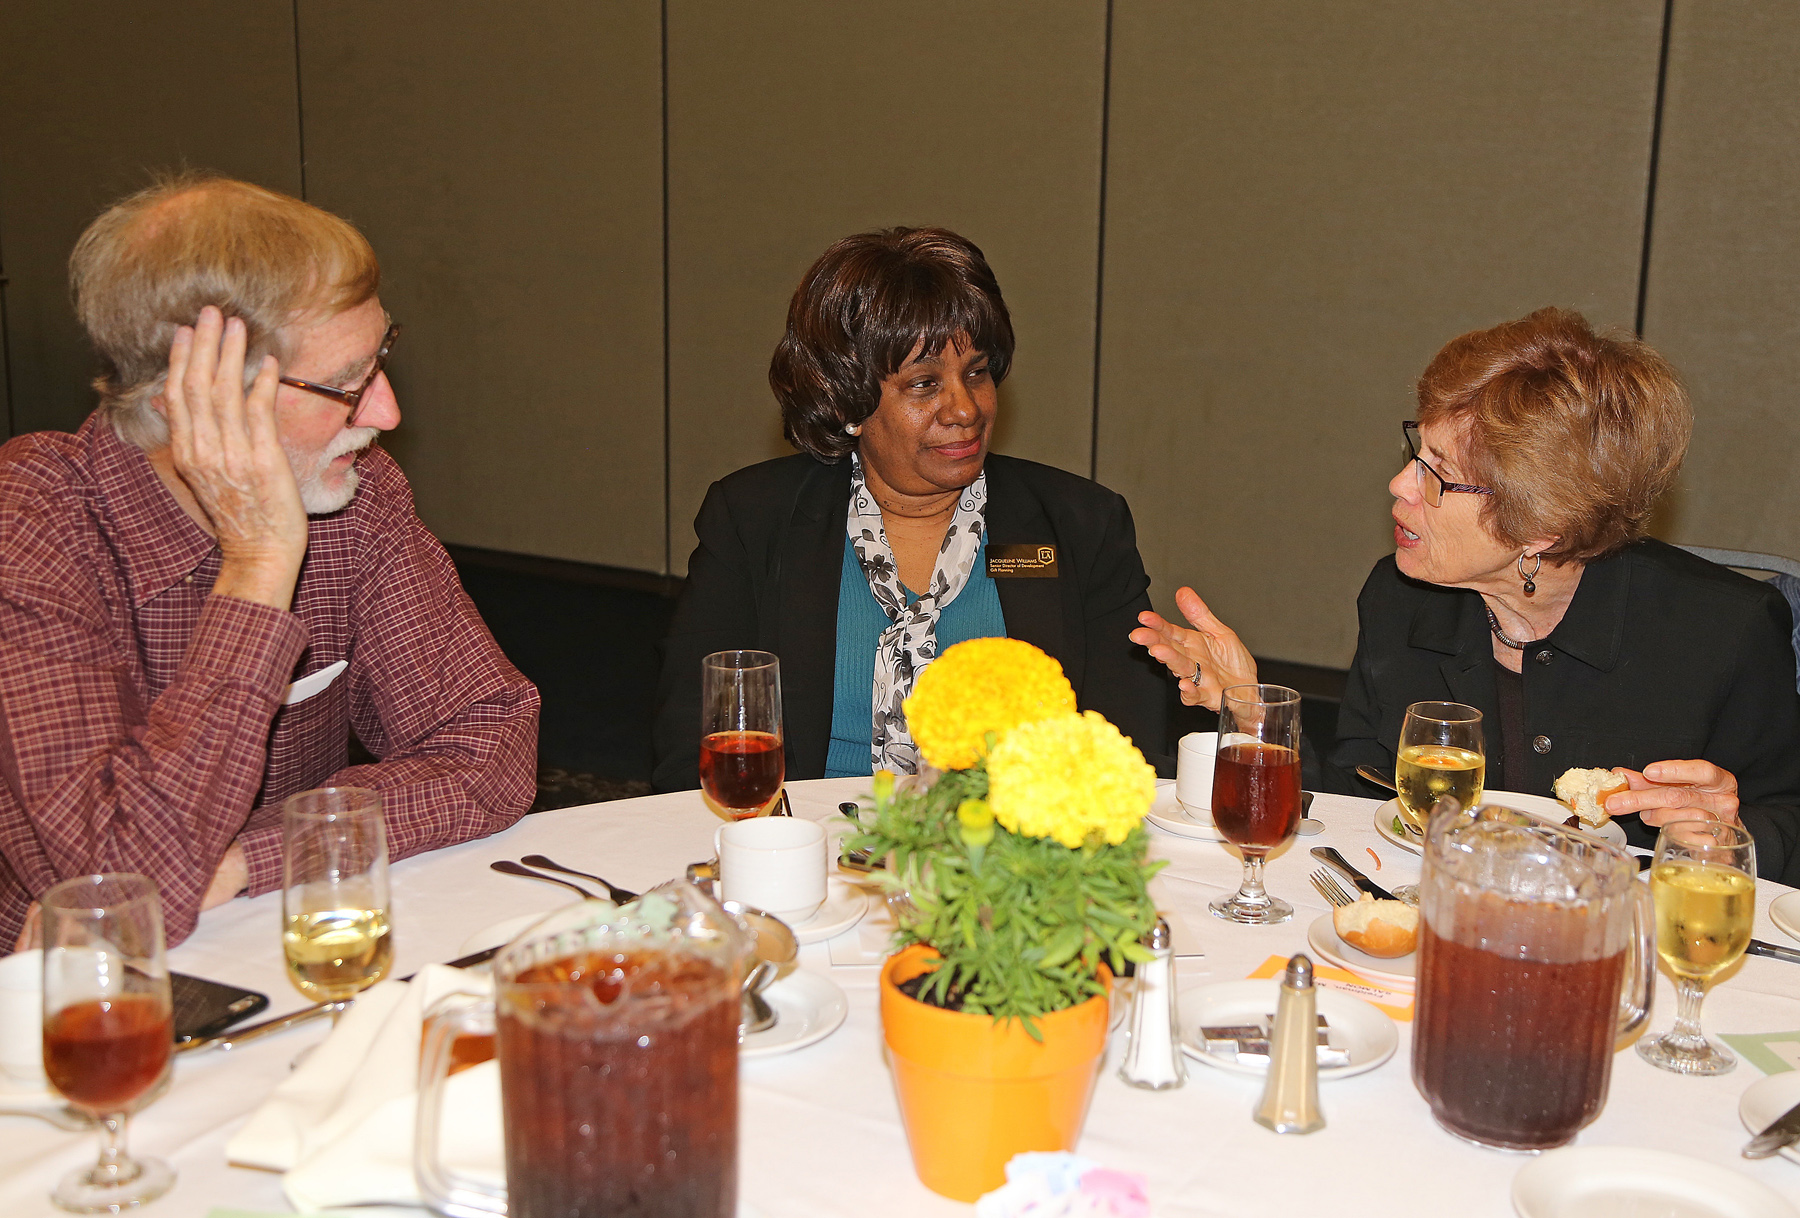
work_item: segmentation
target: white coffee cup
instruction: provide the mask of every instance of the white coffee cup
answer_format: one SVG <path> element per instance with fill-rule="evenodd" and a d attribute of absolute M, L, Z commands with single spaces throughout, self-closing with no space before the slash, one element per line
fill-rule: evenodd
<path fill-rule="evenodd" d="M 714 838 L 718 854 L 721 898 L 759 908 L 793 925 L 810 917 L 824 904 L 827 893 L 827 836 L 823 826 L 814 821 L 789 817 L 762 817 L 721 825 Z"/>
<path fill-rule="evenodd" d="M 1176 787 L 1177 800 L 1190 811 L 1210 812 L 1218 737 L 1218 732 L 1197 732 L 1184 735 L 1179 742 Z"/>
<path fill-rule="evenodd" d="M 41 950 L 34 949 L 0 957 L 0 1073 L 13 1082 L 25 1084 L 43 1084 L 45 1079 L 42 1061 L 42 987 L 43 967 Z"/>

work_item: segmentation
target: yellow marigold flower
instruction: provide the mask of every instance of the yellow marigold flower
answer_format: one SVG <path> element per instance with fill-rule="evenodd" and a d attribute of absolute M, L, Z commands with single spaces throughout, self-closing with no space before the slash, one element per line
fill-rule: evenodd
<path fill-rule="evenodd" d="M 1136 747 L 1100 714 L 1090 711 L 1080 715 L 1069 714 L 1019 726 L 998 740 L 988 759 L 989 788 L 988 801 L 999 824 L 1019 835 L 1052 838 L 1070 849 L 1081 847 L 1092 833 L 1108 844 L 1120 844 L 1141 821 L 1155 798 L 1155 772 Z"/>
<path fill-rule="evenodd" d="M 1074 711 L 1077 699 L 1058 661 L 1028 643 L 1003 637 L 968 640 L 948 648 L 918 675 L 912 695 L 903 703 L 911 734 L 927 762 L 940 769 L 964 769 L 974 765 L 984 753 L 987 732 L 1003 734 L 1018 725 Z"/>

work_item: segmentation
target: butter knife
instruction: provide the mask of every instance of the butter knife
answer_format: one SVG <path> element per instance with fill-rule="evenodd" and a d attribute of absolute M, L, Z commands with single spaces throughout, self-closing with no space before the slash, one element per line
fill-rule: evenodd
<path fill-rule="evenodd" d="M 1752 939 L 1746 949 L 1746 954 L 1757 955 L 1793 963 L 1800 963 L 1800 951 L 1791 948 L 1780 946 L 1756 939 Z"/>
<path fill-rule="evenodd" d="M 349 1009 L 353 999 L 339 1002 L 317 1004 L 286 1015 L 208 1037 L 195 1039 L 177 1044 L 173 1051 L 178 1054 L 213 1048 L 228 1051 L 251 1041 Z M 500 945 L 446 962 L 446 968 L 469 968 L 489 961 L 500 949 Z M 415 974 L 401 980 L 410 981 Z"/>
<path fill-rule="evenodd" d="M 1758 1159 L 1773 1156 L 1786 1146 L 1800 1139 L 1800 1104 L 1796 1104 L 1747 1143 L 1741 1152 L 1745 1158 Z"/>
<path fill-rule="evenodd" d="M 1370 879 L 1351 864 L 1334 848 L 1326 846 L 1312 847 L 1311 852 L 1314 857 L 1340 872 L 1354 883 L 1359 890 L 1367 893 L 1377 900 L 1395 900 L 1393 894 Z"/>

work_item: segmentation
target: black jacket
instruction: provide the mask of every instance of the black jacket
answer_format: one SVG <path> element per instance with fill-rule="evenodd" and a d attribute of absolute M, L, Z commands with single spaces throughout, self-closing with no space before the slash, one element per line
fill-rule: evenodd
<path fill-rule="evenodd" d="M 795 780 L 824 774 L 832 719 L 838 602 L 850 490 L 850 461 L 828 464 L 798 454 L 748 467 L 712 484 L 695 522 L 698 543 L 665 648 L 654 733 L 657 790 L 697 787 L 700 659 L 709 652 L 737 648 L 767 649 L 781 657 L 787 776 Z M 1057 548 L 1058 577 L 996 579 L 1008 636 L 1030 642 L 1060 661 L 1083 709 L 1097 710 L 1135 741 L 1151 762 L 1166 770 L 1166 681 L 1159 667 L 1127 637 L 1151 602 L 1130 511 L 1122 497 L 1086 479 L 1033 462 L 991 454 L 987 460 L 987 545 L 1051 544 Z"/>
<path fill-rule="evenodd" d="M 1759 873 L 1790 884 L 1800 883 L 1800 711 L 1790 609 L 1777 590 L 1653 539 L 1588 565 L 1566 615 L 1547 639 L 1526 649 L 1523 664 L 1527 774 L 1507 777 L 1511 788 L 1550 797 L 1555 778 L 1570 767 L 1642 767 L 1656 760 L 1703 758 L 1729 771 L 1738 779 L 1742 821 L 1756 838 Z M 1325 789 L 1365 795 L 1377 793 L 1351 773 L 1365 761 L 1391 774 L 1406 705 L 1420 700 L 1453 700 L 1483 711 L 1490 757 L 1500 756 L 1501 744 L 1491 636 L 1479 594 L 1407 580 L 1390 556 L 1377 563 L 1358 598 L 1359 640 L 1339 718 L 1338 739 L 1320 780 Z M 1630 815 L 1621 822 L 1631 840 L 1648 845 L 1654 835 Z"/>

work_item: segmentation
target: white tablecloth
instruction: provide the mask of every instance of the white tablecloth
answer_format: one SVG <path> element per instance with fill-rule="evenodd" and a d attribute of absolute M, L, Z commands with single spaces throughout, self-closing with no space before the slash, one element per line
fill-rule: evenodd
<path fill-rule="evenodd" d="M 1079 1151 L 1110 1166 L 1145 1173 L 1160 1218 L 1256 1214 L 1391 1215 L 1455 1211 L 1469 1218 L 1510 1216 L 1510 1182 L 1527 1158 L 1467 1146 L 1436 1127 L 1410 1081 L 1409 1024 L 1394 1059 L 1371 1073 L 1321 1085 L 1327 1129 L 1305 1137 L 1274 1135 L 1249 1119 L 1261 1083 L 1192 1063 L 1186 1087 L 1162 1094 L 1135 1090 L 1116 1080 L 1117 1040 L 1101 1075 Z M 874 967 L 831 967 L 827 944 L 802 949 L 802 966 L 826 972 L 850 995 L 850 1018 L 836 1034 L 806 1050 L 742 1064 L 742 1197 L 765 1218 L 800 1218 L 958 1215 L 972 1210 L 928 1192 L 914 1177 L 880 1043 Z M 553 908 L 570 898 L 551 886 L 494 874 L 487 863 L 538 851 L 633 889 L 646 889 L 710 854 L 716 821 L 693 792 L 535 814 L 501 835 L 397 863 L 393 869 L 397 975 L 455 956 L 465 939 L 503 918 Z M 325 1028 L 314 1025 L 230 1052 L 179 1057 L 171 1091 L 132 1123 L 132 1147 L 167 1158 L 180 1173 L 176 1190 L 144 1211 L 146 1218 L 203 1215 L 214 1205 L 284 1213 L 278 1176 L 226 1165 L 225 1141 Z M 1385 864 L 1376 877 L 1389 887 L 1417 879 L 1417 859 L 1378 838 L 1372 824 L 1373 801 L 1321 795 L 1312 809 L 1328 830 L 1294 843 L 1268 865 L 1268 888 L 1298 908 L 1290 924 L 1266 928 L 1232 926 L 1207 915 L 1205 902 L 1236 885 L 1241 865 L 1223 846 L 1152 833 L 1156 853 L 1172 861 L 1156 885 L 1159 903 L 1173 908 L 1200 939 L 1207 956 L 1180 963 L 1182 986 L 1242 978 L 1270 955 L 1303 950 L 1307 925 L 1327 908 L 1306 882 L 1312 844 L 1333 844 L 1368 872 L 1372 845 Z M 1786 1160 L 1743 1161 L 1736 1100 L 1762 1074 L 1747 1062 L 1720 1079 L 1689 1079 L 1656 1071 L 1628 1050 L 1616 1056 L 1608 1106 L 1576 1145 L 1659 1148 L 1709 1160 L 1763 1181 L 1800 1205 L 1800 1167 Z M 278 893 L 212 910 L 170 960 L 180 970 L 268 992 L 272 1015 L 304 1005 L 284 977 L 278 945 Z M 60 1173 L 92 1157 L 95 1140 L 22 1117 L 0 1117 L 0 1215 L 53 1215 L 46 1193 Z M 1800 1028 L 1800 966 L 1751 957 L 1706 1000 L 1709 1032 L 1765 1032 Z M 866 791 L 866 779 L 791 783 L 795 814 L 828 821 L 838 802 Z M 1758 890 L 1757 937 L 1791 943 L 1767 918 L 1767 903 L 1786 889 L 1765 883 Z M 1672 1024 L 1673 988 L 1662 979 L 1651 1027 L 1659 1032 Z"/>

